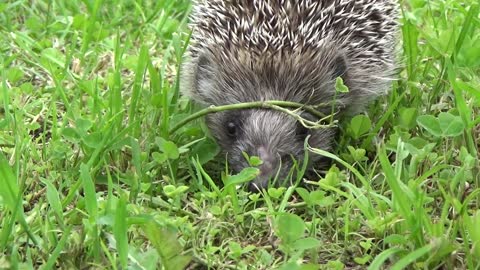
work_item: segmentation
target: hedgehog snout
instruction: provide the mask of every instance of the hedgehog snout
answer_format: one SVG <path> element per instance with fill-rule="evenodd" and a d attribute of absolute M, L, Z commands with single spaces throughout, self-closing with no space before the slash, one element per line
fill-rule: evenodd
<path fill-rule="evenodd" d="M 280 164 L 279 154 L 272 151 L 267 148 L 269 147 L 261 146 L 257 150 L 257 156 L 262 160 L 262 164 L 258 166 L 260 173 L 256 178 L 249 183 L 248 189 L 252 192 L 257 192 L 262 189 L 266 189 L 272 177 L 276 174 L 278 167 Z"/>
<path fill-rule="evenodd" d="M 276 154 L 269 150 L 265 147 L 262 146 L 258 148 L 258 157 L 262 160 L 262 164 L 259 166 L 260 172 L 260 176 L 264 177 L 267 176 L 271 176 L 273 171 L 274 171 L 277 166 L 279 162 Z"/>

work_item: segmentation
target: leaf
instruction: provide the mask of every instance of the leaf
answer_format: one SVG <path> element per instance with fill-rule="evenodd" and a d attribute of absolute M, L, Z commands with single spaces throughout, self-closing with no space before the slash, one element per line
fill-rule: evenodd
<path fill-rule="evenodd" d="M 349 145 L 347 148 L 349 150 L 350 154 L 354 161 L 358 162 L 366 160 L 368 160 L 365 155 L 366 155 L 366 150 L 361 148 L 357 149 Z"/>
<path fill-rule="evenodd" d="M 47 179 L 41 179 L 42 182 L 46 185 L 47 195 L 47 199 L 52 209 L 57 217 L 62 223 L 63 219 L 63 210 L 58 192 L 54 185 Z"/>
<path fill-rule="evenodd" d="M 298 263 L 294 261 L 291 261 L 283 265 L 279 268 L 277 269 L 280 270 L 300 270 L 300 266 L 299 263 Z"/>
<path fill-rule="evenodd" d="M 371 121 L 367 116 L 363 115 L 357 115 L 351 120 L 350 125 L 350 131 L 353 138 L 356 139 L 365 134 L 370 130 L 371 126 Z"/>
<path fill-rule="evenodd" d="M 20 89 L 22 93 L 31 94 L 34 90 L 34 88 L 31 82 L 27 82 L 20 85 L 19 89 Z"/>
<path fill-rule="evenodd" d="M 325 178 L 321 180 L 324 185 L 331 187 L 335 187 L 339 185 L 342 179 L 340 179 L 341 175 L 341 173 L 339 169 L 336 165 L 337 164 L 333 164 L 325 176 Z"/>
<path fill-rule="evenodd" d="M 251 252 L 252 251 L 256 249 L 257 247 L 254 245 L 246 245 L 248 246 L 244 247 L 242 252 L 245 253 Z"/>
<path fill-rule="evenodd" d="M 372 246 L 371 240 L 366 240 L 368 241 L 363 241 L 359 242 L 359 244 L 365 251 L 369 251 Z"/>
<path fill-rule="evenodd" d="M 47 48 L 42 51 L 41 56 L 40 62 L 43 67 L 53 74 L 64 68 L 65 64 L 65 55 L 63 54 L 58 50 L 54 48 Z"/>
<path fill-rule="evenodd" d="M 242 248 L 240 244 L 234 241 L 230 241 L 228 244 L 230 252 L 230 257 L 234 258 L 232 259 L 237 259 L 244 253 L 249 252 L 242 249 Z"/>
<path fill-rule="evenodd" d="M 422 115 L 417 118 L 417 124 L 427 130 L 428 132 L 436 137 L 440 137 L 442 134 L 442 130 L 438 121 L 434 116 L 430 115 Z"/>
<path fill-rule="evenodd" d="M 433 248 L 433 244 L 429 244 L 427 245 L 417 249 L 416 250 L 411 252 L 396 262 L 390 269 L 393 270 L 397 270 L 406 269 L 407 266 L 415 261 L 424 255 L 430 252 Z"/>
<path fill-rule="evenodd" d="M 337 77 L 336 79 L 335 88 L 338 93 L 348 93 L 349 91 L 348 87 L 345 85 L 343 79 L 341 77 Z"/>
<path fill-rule="evenodd" d="M 315 190 L 310 192 L 310 197 L 313 202 L 316 202 L 325 198 L 325 192 L 321 190 Z"/>
<path fill-rule="evenodd" d="M 82 118 L 77 118 L 75 122 L 77 130 L 78 133 L 79 131 L 79 134 L 86 134 L 87 131 L 91 128 L 93 124 L 90 120 Z"/>
<path fill-rule="evenodd" d="M 335 200 L 332 196 L 328 196 L 322 199 L 317 201 L 316 204 L 317 205 L 321 207 L 327 207 L 332 205 L 335 204 Z"/>
<path fill-rule="evenodd" d="M 416 108 L 403 108 L 399 109 L 399 125 L 404 128 L 406 129 L 410 129 L 414 127 L 415 127 L 417 115 L 418 115 L 418 109 Z"/>
<path fill-rule="evenodd" d="M 363 257 L 355 257 L 354 260 L 357 264 L 364 265 L 369 261 L 371 260 L 372 256 L 370 255 L 366 255 Z"/>
<path fill-rule="evenodd" d="M 165 153 L 153 152 L 152 155 L 153 159 L 158 163 L 161 164 L 165 162 L 168 158 L 166 154 Z"/>
<path fill-rule="evenodd" d="M 177 159 L 179 156 L 179 152 L 177 147 L 176 144 L 170 141 L 168 141 L 162 146 L 164 147 L 163 150 L 167 155 L 169 159 Z"/>
<path fill-rule="evenodd" d="M 294 190 L 299 194 L 302 199 L 307 205 L 311 205 L 312 203 L 312 202 L 309 191 L 304 188 L 299 187 Z"/>
<path fill-rule="evenodd" d="M 177 238 L 177 233 L 172 227 L 162 226 L 153 221 L 149 221 L 144 225 L 143 229 L 148 238 L 152 244 L 156 249 L 161 258 L 162 266 L 167 270 L 183 270 L 188 265 L 192 258 L 190 255 L 183 255 L 183 248 Z"/>
<path fill-rule="evenodd" d="M 159 263 L 160 258 L 155 248 L 150 247 L 145 250 L 146 249 L 132 249 L 128 254 L 131 258 L 131 260 L 136 262 L 135 263 L 140 267 L 134 268 L 135 267 L 127 268 L 124 269 L 132 269 L 153 270 L 157 270 L 159 267 L 160 261 Z"/>
<path fill-rule="evenodd" d="M 407 238 L 406 240 L 405 236 L 397 234 L 393 234 L 388 236 L 384 239 L 384 243 L 386 244 L 393 245 L 405 245 L 407 242 Z"/>
<path fill-rule="evenodd" d="M 345 265 L 338 259 L 335 261 L 330 261 L 326 264 L 324 265 L 328 268 L 325 269 L 341 270 L 345 269 Z"/>
<path fill-rule="evenodd" d="M 259 175 L 260 171 L 258 168 L 246 167 L 248 168 L 245 168 L 239 173 L 235 175 L 231 176 L 227 176 L 226 180 L 225 181 L 225 189 L 230 186 L 239 184 L 251 181 Z"/>
<path fill-rule="evenodd" d="M 160 150 L 166 154 L 169 160 L 170 159 L 178 159 L 179 157 L 179 151 L 177 146 L 174 142 L 165 140 L 164 138 L 158 137 L 157 137 L 155 141 L 158 146 L 159 146 Z"/>
<path fill-rule="evenodd" d="M 83 138 L 83 142 L 88 146 L 92 148 L 97 148 L 101 146 L 102 145 L 103 137 L 103 133 L 101 132 L 95 132 L 90 134 L 89 134 L 84 137 Z"/>
<path fill-rule="evenodd" d="M 472 85 L 472 82 L 465 82 L 458 78 L 457 78 L 455 82 L 456 86 L 455 88 L 459 90 L 459 92 L 466 92 L 473 96 L 478 104 L 479 102 L 480 104 L 480 87 L 476 87 Z M 479 58 L 477 59 L 480 59 L 480 55 Z"/>
<path fill-rule="evenodd" d="M 163 187 L 163 190 L 168 197 L 172 198 L 185 193 L 189 188 L 190 187 L 184 186 L 182 186 L 176 187 L 172 185 L 168 185 Z"/>
<path fill-rule="evenodd" d="M 10 82 L 14 84 L 22 79 L 24 75 L 24 73 L 20 68 L 16 67 L 11 67 L 10 69 L 9 67 L 7 74 L 7 78 Z"/>
<path fill-rule="evenodd" d="M 62 129 L 61 133 L 66 139 L 72 142 L 77 143 L 80 138 L 76 130 L 72 128 L 67 127 L 67 128 Z"/>
<path fill-rule="evenodd" d="M 73 17 L 73 23 L 72 25 L 74 29 L 78 30 L 82 30 L 86 24 L 87 20 L 88 22 L 87 15 L 83 14 L 78 14 Z"/>
<path fill-rule="evenodd" d="M 249 162 L 250 166 L 256 167 L 264 163 L 263 162 L 258 156 L 252 156 L 249 158 Z"/>
<path fill-rule="evenodd" d="M 251 194 L 248 196 L 249 200 L 251 200 L 253 202 L 258 202 L 260 198 L 260 193 L 254 193 L 256 194 Z"/>
<path fill-rule="evenodd" d="M 229 249 L 234 253 L 238 253 L 236 254 L 240 255 L 242 251 L 241 245 L 238 243 L 234 241 L 230 241 L 228 244 L 229 245 Z"/>
<path fill-rule="evenodd" d="M 395 248 L 392 248 L 385 250 L 378 255 L 377 255 L 368 268 L 368 270 L 378 270 L 383 269 L 382 266 L 385 261 L 391 256 L 401 251 L 402 251 L 402 249 L 394 247 Z"/>
<path fill-rule="evenodd" d="M 292 246 L 293 248 L 301 251 L 311 249 L 318 248 L 321 244 L 321 242 L 317 239 L 312 237 L 308 237 L 306 238 L 302 238 L 295 241 Z"/>
<path fill-rule="evenodd" d="M 288 213 L 283 213 L 278 216 L 276 220 L 277 231 L 276 232 L 277 236 L 282 239 L 285 244 L 292 243 L 303 236 L 305 231 L 305 224 L 303 220 L 298 216 L 294 214 Z"/>
<path fill-rule="evenodd" d="M 440 127 L 444 136 L 451 137 L 459 136 L 463 133 L 465 128 L 464 124 L 462 120 L 459 116 L 455 116 L 449 113 L 447 113 L 443 112 L 439 114 L 438 119 Z"/>
<path fill-rule="evenodd" d="M 269 196 L 275 199 L 278 199 L 285 193 L 286 189 L 285 187 L 273 188 L 275 187 L 270 187 L 269 189 L 268 187 L 268 192 Z"/>
<path fill-rule="evenodd" d="M 222 209 L 221 207 L 217 205 L 214 205 L 210 207 L 210 211 L 213 215 L 217 216 L 221 216 L 223 213 Z"/>
<path fill-rule="evenodd" d="M 198 156 L 198 159 L 201 165 L 202 165 L 213 159 L 220 151 L 220 149 L 218 145 L 212 139 L 208 138 L 207 139 L 195 145 L 192 149 L 191 155 L 195 157 L 196 156 Z"/>

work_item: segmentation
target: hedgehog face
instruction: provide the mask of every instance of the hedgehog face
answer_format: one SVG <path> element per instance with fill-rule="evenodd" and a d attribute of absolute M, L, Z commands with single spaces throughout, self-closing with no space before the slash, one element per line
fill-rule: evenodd
<path fill-rule="evenodd" d="M 249 190 L 254 191 L 265 188 L 276 178 L 275 185 L 283 185 L 292 168 L 294 159 L 301 164 L 304 156 L 304 139 L 310 134 L 309 144 L 315 147 L 328 150 L 333 142 L 333 130 L 329 129 L 319 130 L 308 130 L 290 116 L 278 111 L 250 109 L 250 110 L 232 111 L 210 115 L 207 119 L 207 123 L 214 137 L 227 155 L 230 166 L 236 173 L 249 166 L 244 154 L 245 153 L 249 156 L 258 156 L 263 162 L 259 167 L 260 175 L 249 184 Z"/>
<path fill-rule="evenodd" d="M 315 54 L 316 58 L 307 57 L 316 61 L 300 62 L 298 54 L 254 55 L 247 53 L 240 53 L 235 57 L 224 57 L 209 53 L 202 54 L 185 67 L 192 72 L 186 81 L 189 94 L 197 101 L 206 105 L 222 105 L 265 100 L 284 100 L 307 104 L 318 104 L 331 101 L 335 94 L 334 85 L 334 78 L 346 74 L 347 66 L 344 56 L 330 51 L 325 54 Z M 250 109 L 223 112 L 207 115 L 207 124 L 213 136 L 226 154 L 231 168 L 237 173 L 249 165 L 244 155 L 259 157 L 264 163 L 259 167 L 260 175 L 249 185 L 252 191 L 267 187 L 270 179 L 277 177 L 276 185 L 288 184 L 284 181 L 288 177 L 295 159 L 299 165 L 303 162 L 305 138 L 309 135 L 309 146 L 329 151 L 333 142 L 334 129 L 323 129 L 309 130 L 305 128 L 291 116 L 280 111 L 261 109 Z M 313 155 L 308 158 L 312 162 L 317 162 L 319 157 Z M 331 106 L 326 106 L 325 114 L 330 113 Z"/>

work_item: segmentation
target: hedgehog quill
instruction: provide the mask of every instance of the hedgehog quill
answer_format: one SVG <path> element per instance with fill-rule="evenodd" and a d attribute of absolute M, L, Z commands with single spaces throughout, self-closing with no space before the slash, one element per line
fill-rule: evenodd
<path fill-rule="evenodd" d="M 194 4 L 191 17 L 192 37 L 182 71 L 183 75 L 181 84 L 182 92 L 198 103 L 207 106 L 274 100 L 289 101 L 312 105 L 334 102 L 336 110 L 335 118 L 361 112 L 371 100 L 387 92 L 390 87 L 395 68 L 395 50 L 397 31 L 397 12 L 395 0 L 196 0 Z M 226 154 L 231 168 L 238 172 L 249 165 L 243 154 L 260 157 L 263 162 L 260 166 L 260 175 L 249 184 L 251 190 L 266 188 L 271 178 L 278 175 L 280 180 L 287 176 L 293 163 L 292 157 L 301 161 L 304 156 L 304 140 L 309 136 L 308 145 L 328 151 L 332 150 L 336 130 L 332 128 L 316 129 L 307 129 L 289 115 L 275 110 L 259 109 L 225 111 L 208 115 L 205 121 L 213 136 Z M 335 82 L 340 75 L 350 92 L 340 94 L 336 93 Z M 320 157 L 310 156 L 312 167 Z M 332 107 L 326 107 L 324 113 L 329 114 Z M 312 115 L 304 114 L 307 119 Z"/>

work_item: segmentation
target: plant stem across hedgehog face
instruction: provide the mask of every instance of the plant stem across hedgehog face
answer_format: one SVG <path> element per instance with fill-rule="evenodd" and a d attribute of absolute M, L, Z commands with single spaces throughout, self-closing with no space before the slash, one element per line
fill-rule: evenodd
<path fill-rule="evenodd" d="M 223 105 L 257 101 L 280 100 L 313 105 L 334 102 L 339 115 L 350 114 L 362 110 L 367 102 L 388 90 L 394 67 L 394 42 L 396 33 L 395 6 L 390 1 L 370 0 L 357 1 L 337 0 L 330 1 L 310 0 L 297 1 L 295 5 L 288 1 L 239 1 L 200 1 L 196 3 L 192 17 L 193 34 L 187 62 L 184 69 L 183 92 L 188 94 L 197 102 L 207 105 Z M 259 156 L 263 161 L 260 178 L 253 182 L 264 188 L 268 179 L 279 171 L 280 178 L 288 173 L 293 158 L 301 159 L 303 155 L 303 139 L 310 134 L 309 144 L 314 147 L 329 150 L 333 140 L 333 129 L 304 130 L 293 117 L 277 111 L 252 109 L 248 110 L 223 112 L 207 116 L 207 123 L 217 141 L 228 154 L 230 164 L 233 169 L 240 170 L 248 165 L 242 153 Z M 337 95 L 335 91 L 335 80 L 340 75 L 351 91 Z"/>
<path fill-rule="evenodd" d="M 217 141 L 227 154 L 231 168 L 237 172 L 250 165 L 244 155 L 251 156 L 258 156 L 262 162 L 259 166 L 260 174 L 250 185 L 251 189 L 266 188 L 270 180 L 278 176 L 279 183 L 283 183 L 289 172 L 294 160 L 302 160 L 304 155 L 304 141 L 309 134 L 309 144 L 317 148 L 330 150 L 333 133 L 333 128 L 308 129 L 290 115 L 274 110 L 255 109 L 229 111 L 208 115 L 207 123 Z"/>

